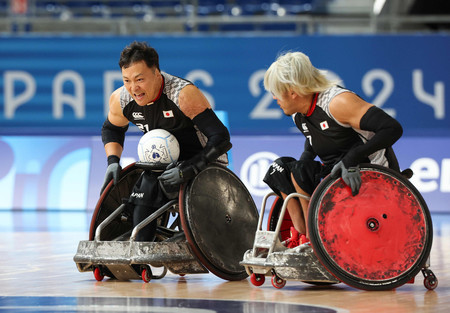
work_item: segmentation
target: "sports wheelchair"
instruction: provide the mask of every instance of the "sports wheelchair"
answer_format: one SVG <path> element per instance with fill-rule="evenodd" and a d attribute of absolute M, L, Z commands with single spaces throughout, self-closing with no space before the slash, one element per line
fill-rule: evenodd
<path fill-rule="evenodd" d="M 263 284 L 266 276 L 272 276 L 272 285 L 276 288 L 283 288 L 288 280 L 298 280 L 315 285 L 330 285 L 342 282 L 356 288 L 366 290 L 390 290 L 414 281 L 416 275 L 421 270 L 424 276 L 424 286 L 431 291 L 438 286 L 438 279 L 429 268 L 429 256 L 432 244 L 433 229 L 429 210 L 423 198 L 414 186 L 408 181 L 412 174 L 411 170 L 402 171 L 405 175 L 387 168 L 371 164 L 362 164 L 361 169 L 362 184 L 358 196 L 352 196 L 350 188 L 339 178 L 325 177 L 310 198 L 297 193 L 289 194 L 285 201 L 272 193 L 267 194 L 263 200 L 253 248 L 246 252 L 240 264 L 244 266 L 253 285 L 258 286 Z M 289 237 L 289 231 L 292 222 L 286 208 L 287 201 L 295 197 L 299 198 L 303 197 L 310 200 L 307 222 L 311 242 L 289 250 L 281 242 Z M 275 196 L 268 219 L 267 231 L 261 230 L 267 198 Z"/>
<path fill-rule="evenodd" d="M 222 166 L 212 164 L 187 183 L 182 184 L 170 201 L 133 228 L 132 223 L 132 210 L 126 203 L 135 183 L 143 171 L 163 171 L 162 167 L 136 162 L 123 169 L 116 185 L 110 182 L 100 197 L 92 217 L 89 234 L 89 240 L 80 241 L 74 260 L 80 272 L 93 272 L 95 279 L 100 282 L 105 276 L 121 280 L 141 279 L 145 282 L 155 279 L 162 279 L 168 271 L 182 276 L 186 274 L 210 272 L 223 279 L 232 281 L 245 279 L 248 275 L 244 267 L 239 264 L 243 254 L 253 244 L 254 232 L 250 230 L 257 228 L 258 211 L 246 187 L 233 172 Z M 135 242 L 138 231 L 155 220 L 156 238 L 151 242 Z M 152 267 L 163 268 L 157 276 L 153 274 Z"/>

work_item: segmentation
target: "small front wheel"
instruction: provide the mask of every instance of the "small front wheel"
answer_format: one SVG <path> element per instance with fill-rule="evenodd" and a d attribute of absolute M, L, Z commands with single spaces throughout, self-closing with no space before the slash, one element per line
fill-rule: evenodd
<path fill-rule="evenodd" d="M 251 283 L 255 286 L 260 286 L 264 284 L 265 280 L 265 276 L 261 274 L 257 274 L 253 273 L 250 277 L 250 279 Z"/>
<path fill-rule="evenodd" d="M 145 266 L 142 270 L 141 275 L 142 279 L 145 283 L 149 283 L 152 277 L 152 273 L 150 268 L 149 266 Z"/>
<path fill-rule="evenodd" d="M 424 278 L 424 286 L 429 290 L 434 290 L 438 285 L 438 280 L 434 275 L 432 276 L 428 276 Z"/>
<path fill-rule="evenodd" d="M 94 276 L 97 281 L 102 281 L 104 278 L 104 276 L 100 268 L 99 267 L 95 267 L 93 272 Z"/>
<path fill-rule="evenodd" d="M 283 288 L 286 284 L 286 280 L 285 280 L 281 278 L 276 275 L 273 275 L 272 278 L 272 284 L 275 288 L 279 289 Z"/>

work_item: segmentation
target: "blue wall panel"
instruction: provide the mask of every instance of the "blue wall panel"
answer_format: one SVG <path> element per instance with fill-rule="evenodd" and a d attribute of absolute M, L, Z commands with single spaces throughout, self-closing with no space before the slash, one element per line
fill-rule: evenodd
<path fill-rule="evenodd" d="M 448 212 L 450 199 L 450 103 L 450 64 L 448 54 L 450 50 L 450 37 L 445 35 L 410 35 L 404 36 L 303 36 L 257 37 L 209 36 L 67 37 L 0 37 L 0 185 L 1 209 L 54 209 L 77 210 L 92 209 L 95 205 L 106 167 L 104 151 L 99 137 L 110 92 L 121 85 L 121 74 L 117 64 L 120 53 L 125 46 L 134 40 L 146 40 L 159 51 L 162 71 L 190 79 L 203 90 L 215 108 L 227 112 L 234 146 L 232 151 L 233 169 L 246 183 L 259 206 L 261 194 L 267 191 L 260 177 L 274 157 L 284 155 L 299 156 L 303 140 L 301 136 L 289 136 L 295 131 L 291 118 L 285 116 L 262 86 L 263 73 L 281 51 L 299 50 L 308 54 L 315 66 L 329 71 L 331 77 L 341 79 L 344 85 L 396 117 L 404 127 L 404 136 L 395 146 L 402 167 L 412 167 L 416 173 L 412 181 L 420 190 L 432 211 Z M 122 162 L 127 163 L 135 159 L 138 137 L 131 128 Z"/>
<path fill-rule="evenodd" d="M 0 149 L 2 153 L 0 168 L 0 210 L 18 209 L 23 210 L 93 210 L 99 198 L 99 194 L 106 168 L 106 160 L 100 136 L 2 136 L 0 140 Z M 394 145 L 402 169 L 411 168 L 415 173 L 411 181 L 421 193 L 432 212 L 450 212 L 450 138 L 416 137 L 405 137 Z M 233 147 L 231 151 L 232 161 L 232 169 L 241 179 L 249 190 L 257 206 L 261 205 L 262 197 L 271 190 L 261 181 L 271 162 L 280 156 L 289 156 L 298 157 L 303 149 L 304 137 L 299 136 L 232 136 Z M 123 167 L 137 160 L 137 144 L 140 136 L 128 136 L 125 144 L 125 148 L 121 161 Z"/>
<path fill-rule="evenodd" d="M 341 79 L 343 85 L 355 91 L 365 99 L 381 107 L 397 118 L 404 125 L 406 135 L 450 135 L 449 99 L 450 65 L 448 54 L 450 50 L 450 37 L 443 35 L 405 36 L 310 36 L 250 37 L 214 36 L 210 37 L 174 36 L 106 37 L 32 37 L 28 38 L 0 37 L 0 133 L 5 134 L 97 134 L 105 117 L 105 108 L 111 91 L 121 85 L 121 75 L 117 64 L 121 49 L 134 40 L 146 40 L 159 51 L 162 71 L 191 79 L 202 89 L 215 107 L 228 112 L 232 134 L 261 134 L 282 135 L 293 133 L 291 120 L 283 114 L 269 94 L 263 90 L 262 81 L 264 72 L 280 52 L 290 50 L 300 50 L 308 54 L 315 66 L 329 71 L 330 76 Z"/>

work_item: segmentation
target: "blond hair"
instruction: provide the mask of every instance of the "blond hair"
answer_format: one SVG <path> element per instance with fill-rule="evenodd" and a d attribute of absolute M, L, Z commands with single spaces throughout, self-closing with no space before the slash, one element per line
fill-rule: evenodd
<path fill-rule="evenodd" d="M 333 82 L 326 78 L 326 71 L 320 70 L 314 67 L 310 61 L 309 57 L 303 53 L 299 52 L 288 52 L 278 57 L 272 64 L 266 72 L 264 78 L 264 85 L 265 89 L 273 94 L 277 98 L 289 91 L 293 91 L 301 95 L 305 95 L 313 93 L 321 92 L 335 85 L 337 82 Z"/>

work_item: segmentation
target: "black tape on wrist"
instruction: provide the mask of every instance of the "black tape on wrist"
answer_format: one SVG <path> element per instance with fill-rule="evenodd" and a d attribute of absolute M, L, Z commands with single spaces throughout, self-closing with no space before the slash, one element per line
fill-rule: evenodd
<path fill-rule="evenodd" d="M 114 155 L 110 155 L 110 157 L 109 155 L 107 159 L 108 165 L 108 166 L 115 163 L 119 163 L 120 162 L 120 158 L 118 156 Z"/>

